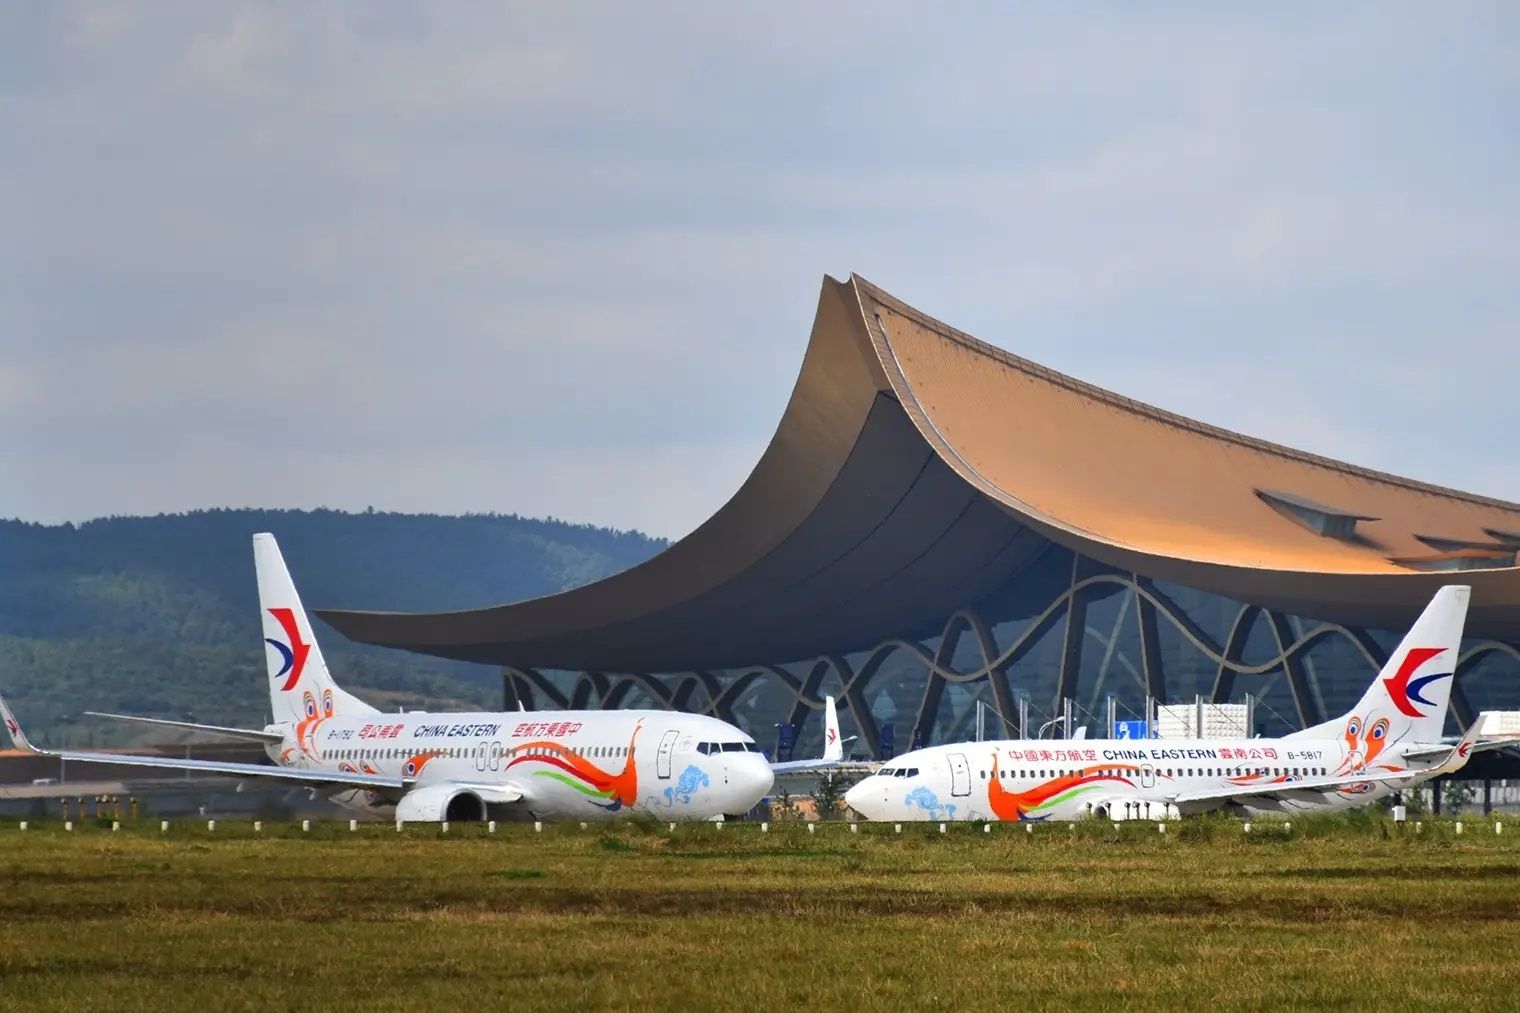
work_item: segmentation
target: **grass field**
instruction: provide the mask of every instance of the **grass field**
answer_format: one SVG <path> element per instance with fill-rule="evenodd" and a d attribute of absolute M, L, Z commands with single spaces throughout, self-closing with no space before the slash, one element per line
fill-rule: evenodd
<path fill-rule="evenodd" d="M 810 835 L 799 825 L 655 828 L 500 827 L 407 828 L 271 827 L 254 836 L 248 823 L 109 830 L 0 823 L 0 1008 L 417 1008 L 697 1008 L 704 1009 L 1041 1008 L 1088 1004 L 1159 1008 L 1344 1007 L 1520 1007 L 1520 826 L 1496 837 L 1490 823 L 1401 828 L 1366 817 L 1243 831 L 1230 821 L 1112 826 L 970 827 L 912 827 L 823 825 Z"/>

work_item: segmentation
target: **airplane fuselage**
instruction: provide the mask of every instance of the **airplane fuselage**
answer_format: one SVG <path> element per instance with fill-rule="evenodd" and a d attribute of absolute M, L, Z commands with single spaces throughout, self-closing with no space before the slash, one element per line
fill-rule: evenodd
<path fill-rule="evenodd" d="M 522 800 L 500 807 L 501 818 L 606 820 L 642 814 L 665 820 L 701 820 L 745 813 L 769 791 L 773 777 L 767 760 L 750 738 L 729 724 L 710 717 L 667 711 L 572 711 L 370 714 L 331 717 L 308 708 L 305 721 L 269 727 L 285 738 L 267 751 L 278 765 L 310 770 L 331 770 L 399 777 L 420 789 L 443 784 L 514 787 L 523 793 Z M 379 790 L 347 790 L 334 796 L 336 801 L 371 813 L 394 812 L 397 795 Z"/>
<path fill-rule="evenodd" d="M 1057 821 L 1087 818 L 1162 818 L 1219 808 L 1218 802 L 1187 801 L 1190 795 L 1218 795 L 1245 788 L 1310 781 L 1354 773 L 1395 775 L 1408 769 L 1410 777 L 1361 782 L 1314 798 L 1267 796 L 1231 804 L 1232 810 L 1258 814 L 1331 811 L 1357 807 L 1422 781 L 1422 771 L 1404 765 L 1397 746 L 1370 757 L 1337 740 L 1313 738 L 1233 740 L 1012 740 L 956 743 L 915 750 L 885 763 L 880 771 L 855 785 L 846 796 L 850 805 L 867 819 L 895 821 Z"/>

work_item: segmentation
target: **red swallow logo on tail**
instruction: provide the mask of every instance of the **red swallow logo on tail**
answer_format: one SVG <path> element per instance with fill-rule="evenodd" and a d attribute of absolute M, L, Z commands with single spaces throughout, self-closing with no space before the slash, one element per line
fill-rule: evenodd
<path fill-rule="evenodd" d="M 273 638 L 265 638 L 267 643 L 279 651 L 283 659 L 283 666 L 276 674 L 276 678 L 288 674 L 288 678 L 282 687 L 282 691 L 290 691 L 298 684 L 312 646 L 301 640 L 297 622 L 292 609 L 284 607 L 267 609 L 280 625 L 289 641 L 289 645 Z"/>
<path fill-rule="evenodd" d="M 1423 717 L 1424 713 L 1414 706 L 1415 702 L 1428 706 L 1434 706 L 1434 702 L 1420 695 L 1424 687 L 1434 681 L 1453 676 L 1451 672 L 1432 674 L 1416 679 L 1410 678 L 1424 663 L 1444 652 L 1446 648 L 1411 648 L 1393 676 L 1383 681 L 1396 708 L 1404 715 L 1415 718 Z"/>

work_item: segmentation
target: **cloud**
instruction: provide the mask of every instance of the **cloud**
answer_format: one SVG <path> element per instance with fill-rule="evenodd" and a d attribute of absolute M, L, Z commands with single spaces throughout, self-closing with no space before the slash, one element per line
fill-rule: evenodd
<path fill-rule="evenodd" d="M 1510 380 L 1520 371 L 1515 112 L 1519 78 L 1514 14 L 1505 5 L 1435 13 L 1419 7 L 939 10 L 772 5 L 744 10 L 633 8 L 58 4 L 0 11 L 15 58 L 0 68 L 0 215 L 0 324 L 8 342 L 0 377 L 0 513 L 45 520 L 235 503 L 543 512 L 678 535 L 701 521 L 735 489 L 772 432 L 800 362 L 820 275 L 856 270 L 937 316 L 1051 366 L 1205 420 L 1414 476 L 1520 499 L 1508 438 L 1520 423 Z"/>

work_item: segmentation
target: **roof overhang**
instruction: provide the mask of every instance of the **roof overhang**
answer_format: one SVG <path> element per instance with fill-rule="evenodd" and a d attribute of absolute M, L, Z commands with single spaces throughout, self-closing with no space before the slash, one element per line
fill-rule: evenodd
<path fill-rule="evenodd" d="M 410 614 L 326 610 L 318 613 L 351 639 L 473 661 L 577 670 L 674 671 L 781 662 L 851 651 L 942 624 L 947 615 L 1000 587 L 1052 541 L 1116 567 L 1318 619 L 1391 629 L 1408 623 L 1450 574 L 1416 571 L 1396 561 L 1430 553 L 1415 532 L 1520 531 L 1520 506 L 1363 469 L 1217 429 L 1101 390 L 970 338 L 854 277 L 842 283 L 826 278 L 802 370 L 772 441 L 739 491 L 702 526 L 644 564 L 581 588 L 534 600 L 463 612 Z M 1475 588 L 1469 628 L 1487 636 L 1520 637 L 1520 570 L 1498 567 L 1460 573 Z M 1257 494 L 1262 487 L 1310 504 L 1355 504 L 1355 536 L 1328 538 L 1288 519 Z"/>

